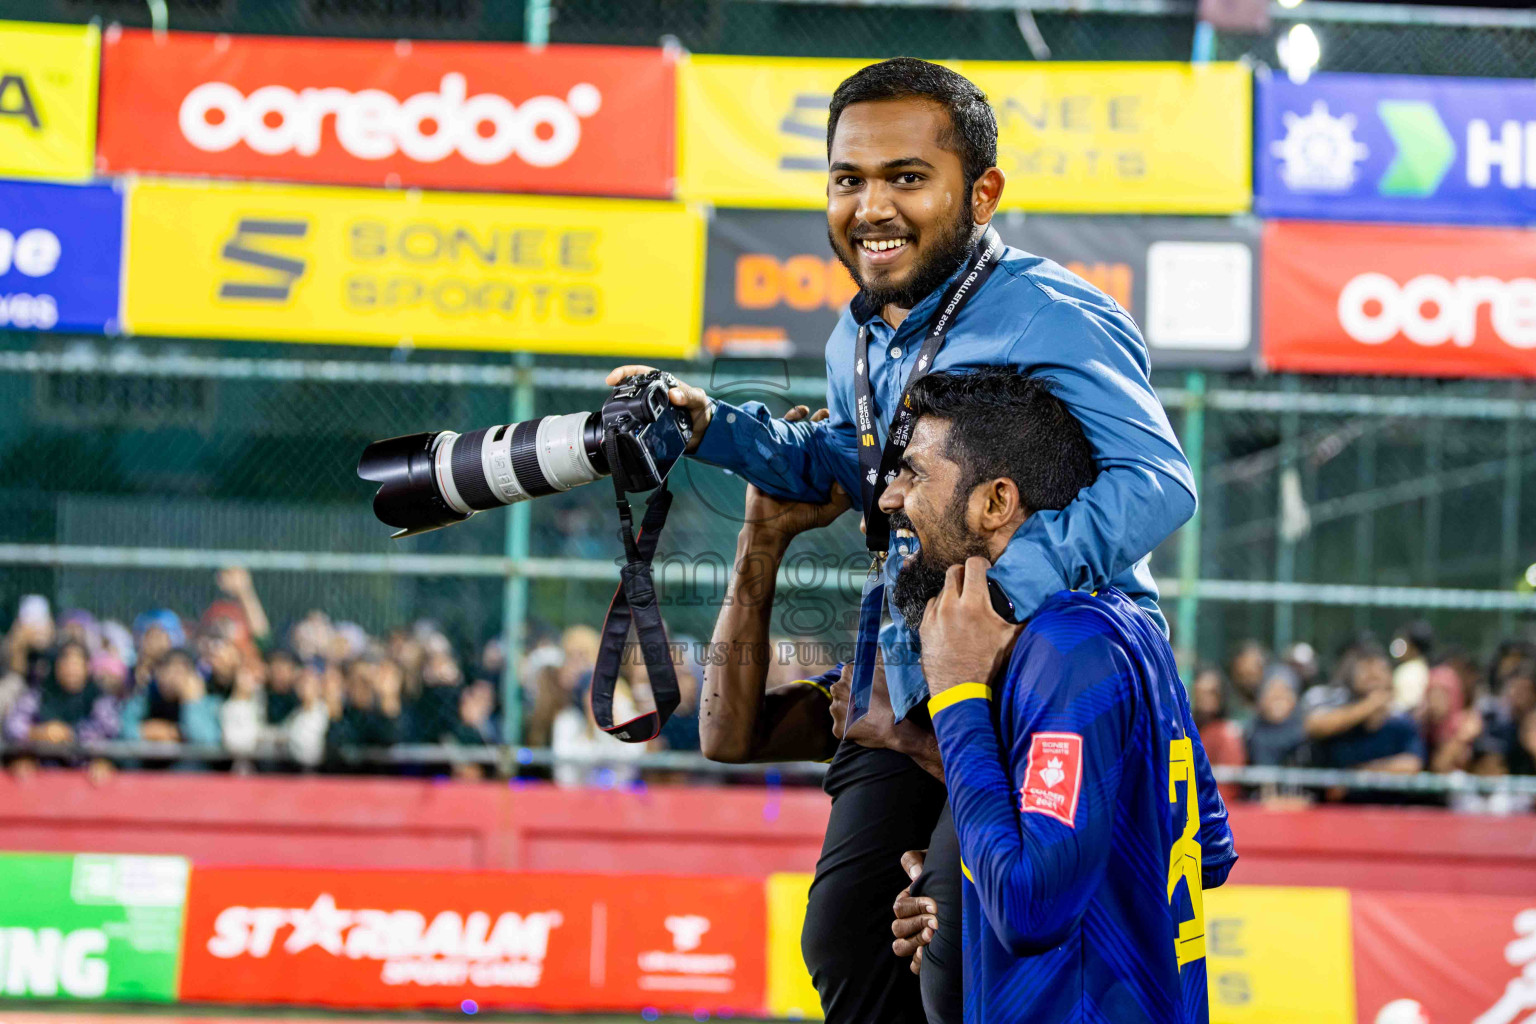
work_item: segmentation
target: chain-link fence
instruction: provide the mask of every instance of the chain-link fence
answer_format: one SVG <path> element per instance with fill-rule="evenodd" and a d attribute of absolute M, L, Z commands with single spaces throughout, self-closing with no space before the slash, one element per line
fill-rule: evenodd
<path fill-rule="evenodd" d="M 368 441 L 423 429 L 471 429 L 520 417 L 597 408 L 606 361 L 543 358 L 518 364 L 437 356 L 398 361 L 381 354 L 224 346 L 241 355 L 190 354 L 184 345 L 11 337 L 0 357 L 0 469 L 7 515 L 0 519 L 0 612 L 28 591 L 121 618 L 158 604 L 194 611 L 210 598 L 210 570 L 229 561 L 250 565 L 275 621 L 288 622 L 317 606 L 376 632 L 423 615 L 437 620 L 467 649 L 502 630 L 509 613 L 533 633 L 600 621 L 616 579 L 617 540 L 610 488 L 600 483 L 526 504 L 526 525 L 502 511 L 416 538 L 393 542 L 369 510 L 370 487 L 352 473 Z M 1522 384 L 1169 374 L 1156 377 L 1171 418 L 1201 473 L 1202 515 L 1152 557 L 1180 647 L 1216 659 L 1239 639 L 1306 640 L 1328 652 L 1365 629 L 1384 635 L 1410 617 L 1427 616 L 1446 639 L 1481 651 L 1528 626 L 1535 602 L 1519 575 L 1536 557 L 1536 528 L 1529 513 L 1536 475 L 1530 440 L 1536 393 Z M 680 498 L 660 558 L 669 622 L 678 636 L 707 638 L 726 580 L 743 502 L 743 482 L 707 466 L 685 463 L 673 481 Z M 862 547 L 853 515 L 799 543 L 780 594 L 779 633 L 836 643 L 847 639 Z M 725 360 L 672 367 L 730 400 L 761 399 L 777 411 L 822 397 L 819 366 Z"/>
<path fill-rule="evenodd" d="M 368 510 L 369 488 L 352 474 L 358 454 L 369 440 L 424 429 L 466 429 L 538 414 L 596 408 L 608 361 L 384 352 L 304 346 L 74 339 L 11 333 L 0 341 L 0 622 L 32 591 L 120 618 L 157 604 L 195 611 L 211 597 L 210 569 L 230 561 L 249 564 L 275 620 L 286 622 L 317 606 L 376 631 L 423 615 L 437 620 L 466 649 L 513 624 L 542 628 L 600 621 L 616 577 L 611 491 L 598 484 L 411 540 L 392 542 Z M 1152 557 L 1181 648 L 1216 658 L 1240 637 L 1312 641 L 1325 653 L 1363 628 L 1384 634 L 1408 617 L 1426 614 L 1446 638 L 1479 649 L 1530 626 L 1533 599 L 1519 577 L 1536 558 L 1536 456 L 1530 455 L 1536 394 L 1513 383 L 1162 375 L 1156 381 L 1201 474 L 1202 516 Z M 0 0 L 0 17 L 152 24 L 184 30 L 515 41 L 544 34 L 554 42 L 653 45 L 666 40 L 696 52 L 868 57 L 902 53 L 939 59 L 1188 60 L 1194 39 L 1194 3 L 1181 0 L 898 0 L 816 3 L 757 0 L 236 0 Z M 1293 10 L 1275 6 L 1268 35 L 1218 35 L 1215 56 L 1274 63 L 1276 38 L 1305 17 L 1322 41 L 1322 70 L 1527 77 L 1536 66 L 1536 13 L 1310 1 Z M 704 467 L 686 466 L 663 574 L 674 633 L 707 637 L 737 529 L 742 482 Z M 807 546 L 777 628 L 784 635 L 840 639 L 853 595 L 848 553 L 862 550 L 851 515 Z M 821 364 L 683 365 L 677 371 L 736 398 L 761 397 L 777 410 L 822 395 Z"/>
<path fill-rule="evenodd" d="M 1193 48 L 1194 0 L 847 0 L 815 3 L 798 0 L 260 0 L 165 0 L 164 4 L 130 0 L 0 0 L 0 17 L 80 22 L 93 18 L 135 26 L 150 26 L 161 9 L 167 26 L 181 30 L 359 37 L 519 41 L 542 37 L 554 42 L 652 46 L 671 41 L 693 52 L 799 56 L 877 57 L 904 54 L 932 59 L 1013 60 L 1189 60 Z M 1276 64 L 1276 42 L 1294 21 L 1306 19 L 1320 37 L 1322 71 L 1524 77 L 1536 66 L 1536 13 L 1519 10 L 1488 11 L 1312 0 L 1295 9 L 1272 5 L 1272 27 L 1264 34 L 1222 33 L 1216 38 L 1216 57 Z"/>

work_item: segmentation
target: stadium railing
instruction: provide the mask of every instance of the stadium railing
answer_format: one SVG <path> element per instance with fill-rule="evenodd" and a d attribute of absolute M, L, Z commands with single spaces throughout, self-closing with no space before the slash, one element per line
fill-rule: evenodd
<path fill-rule="evenodd" d="M 405 744 L 388 747 L 338 748 L 324 763 L 325 769 L 397 768 L 471 764 L 487 767 L 500 777 L 514 777 L 523 770 L 566 766 L 627 768 L 723 777 L 818 778 L 826 773 L 827 765 L 810 762 L 778 762 L 740 765 L 714 762 L 697 753 L 660 751 L 616 758 L 602 753 L 560 754 L 544 747 Z M 1465 773 L 1437 774 L 1433 773 L 1399 774 L 1344 769 L 1213 765 L 1215 779 L 1224 785 L 1293 791 L 1332 789 L 1407 794 L 1536 796 L 1536 776 L 1478 776 Z M 222 765 L 237 761 L 304 769 L 281 743 L 264 742 L 250 752 L 235 753 L 218 746 L 152 742 L 92 741 L 66 744 L 30 743 L 0 744 L 0 758 L 27 757 L 76 762 L 93 759 L 123 762 L 176 762 Z"/>

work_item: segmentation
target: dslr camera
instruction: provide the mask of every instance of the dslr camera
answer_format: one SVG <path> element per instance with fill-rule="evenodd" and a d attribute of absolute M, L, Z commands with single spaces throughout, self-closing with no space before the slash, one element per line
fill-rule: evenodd
<path fill-rule="evenodd" d="M 667 392 L 679 382 L 663 370 L 625 377 L 596 412 L 554 415 L 457 434 L 451 431 L 419 433 L 373 442 L 362 453 L 357 472 L 362 479 L 380 484 L 372 505 L 378 520 L 399 530 L 394 537 L 409 536 L 467 520 L 476 512 L 566 490 L 612 475 L 618 488 L 629 494 L 659 488 L 692 438 L 692 424 L 687 410 L 672 406 Z"/>

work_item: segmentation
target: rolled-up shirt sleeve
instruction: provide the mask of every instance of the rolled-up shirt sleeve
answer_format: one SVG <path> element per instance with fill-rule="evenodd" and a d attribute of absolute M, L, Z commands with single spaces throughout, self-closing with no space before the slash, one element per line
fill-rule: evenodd
<path fill-rule="evenodd" d="M 1196 498 L 1192 472 L 1149 381 L 1145 348 L 1131 323 L 1060 298 L 1038 311 L 1014 345 L 1010 361 L 1030 374 L 1054 379 L 1058 393 L 1079 420 L 1094 450 L 1100 475 L 1064 509 L 1034 512 L 1019 529 L 990 574 L 1000 582 L 1021 618 L 1031 614 L 1051 594 L 1063 589 L 1091 589 L 1104 586 L 1142 558 L 1195 514 Z"/>

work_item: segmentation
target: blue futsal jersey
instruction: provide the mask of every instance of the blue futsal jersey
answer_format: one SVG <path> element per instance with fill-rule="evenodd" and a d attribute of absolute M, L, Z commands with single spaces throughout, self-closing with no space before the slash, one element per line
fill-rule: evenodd
<path fill-rule="evenodd" d="M 1222 884 L 1236 858 L 1224 805 L 1214 781 L 1167 641 L 1148 617 L 1116 589 L 1095 594 L 1063 591 L 1048 599 L 1020 633 L 997 692 L 978 682 L 954 687 L 929 701 L 963 860 L 964 1021 L 1015 1024 L 1187 1024 L 1208 1021 L 1202 889 Z"/>

